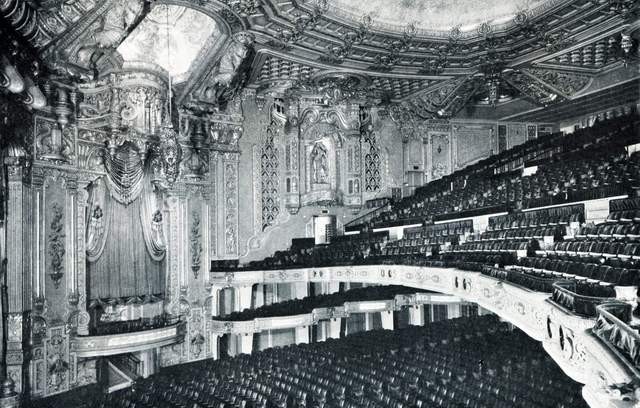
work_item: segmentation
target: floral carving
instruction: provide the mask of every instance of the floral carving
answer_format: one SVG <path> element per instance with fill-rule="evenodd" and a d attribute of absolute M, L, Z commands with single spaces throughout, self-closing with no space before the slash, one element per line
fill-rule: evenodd
<path fill-rule="evenodd" d="M 203 250 L 201 242 L 202 235 L 201 230 L 201 220 L 200 215 L 195 211 L 192 216 L 191 227 L 190 241 L 191 257 L 191 268 L 194 274 L 194 278 L 197 279 L 201 266 L 201 255 Z"/>
<path fill-rule="evenodd" d="M 237 163 L 233 162 L 227 162 L 224 169 L 225 181 L 225 234 L 226 242 L 225 249 L 226 254 L 233 255 L 237 254 L 237 218 L 238 214 L 237 189 Z"/>
<path fill-rule="evenodd" d="M 49 275 L 53 282 L 56 289 L 59 288 L 60 282 L 63 276 L 65 248 L 64 217 L 64 212 L 62 206 L 58 203 L 54 203 L 52 206 L 52 219 L 50 224 L 49 241 L 49 247 L 50 264 L 51 270 Z"/>

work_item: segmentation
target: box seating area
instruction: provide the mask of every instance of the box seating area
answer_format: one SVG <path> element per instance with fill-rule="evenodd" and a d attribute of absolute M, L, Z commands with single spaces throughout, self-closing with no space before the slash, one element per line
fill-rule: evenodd
<path fill-rule="evenodd" d="M 624 149 L 625 144 L 636 143 L 640 138 L 640 129 L 637 117 L 629 116 L 606 122 L 584 131 L 585 135 L 593 133 L 591 137 L 583 136 L 592 143 L 584 143 L 565 149 L 540 163 L 536 173 L 524 178 L 519 170 L 495 175 L 489 163 L 482 172 L 467 168 L 416 190 L 415 194 L 402 200 L 391 209 L 370 221 L 368 226 L 401 225 L 404 220 L 413 222 L 417 219 L 432 219 L 438 215 L 474 209 L 491 208 L 506 204 L 508 208 L 531 208 L 598 198 L 621 194 L 626 190 L 640 186 L 638 154 L 628 158 Z M 558 137 L 557 142 L 564 146 L 564 140 Z M 514 152 L 520 149 L 515 147 Z"/>
<path fill-rule="evenodd" d="M 320 308 L 327 308 L 341 306 L 347 302 L 383 300 L 392 300 L 397 295 L 407 295 L 425 291 L 419 289 L 393 285 L 387 286 L 372 286 L 368 287 L 351 289 L 347 291 L 324 295 L 309 296 L 302 299 L 295 299 L 272 304 L 253 309 L 247 309 L 240 312 L 234 312 L 220 318 L 217 320 L 238 321 L 243 321 L 269 317 L 290 316 L 311 313 L 313 309 Z"/>
<path fill-rule="evenodd" d="M 151 408 L 312 407 L 371 408 L 447 407 L 540 408 L 548 407 L 565 408 L 587 407 L 580 394 L 580 385 L 570 380 L 544 351 L 541 345 L 518 330 L 513 330 L 493 316 L 461 318 L 393 331 L 380 330 L 356 333 L 345 338 L 318 343 L 268 349 L 261 352 L 215 361 L 202 361 L 164 369 L 158 374 L 137 382 L 132 388 L 105 395 L 90 391 L 96 388 L 82 389 L 38 401 L 33 407 L 42 408 L 66 406 L 104 408 Z"/>
<path fill-rule="evenodd" d="M 101 323 L 94 327 L 90 327 L 90 335 L 108 335 L 137 332 L 140 331 L 157 329 L 178 323 L 178 320 L 174 318 L 170 318 L 164 315 L 160 315 L 150 318 L 141 318 L 133 320 L 119 321 Z"/>

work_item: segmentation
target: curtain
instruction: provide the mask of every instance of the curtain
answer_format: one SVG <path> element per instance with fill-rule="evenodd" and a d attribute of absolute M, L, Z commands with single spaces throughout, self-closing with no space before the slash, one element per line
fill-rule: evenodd
<path fill-rule="evenodd" d="M 102 255 L 108 236 L 109 217 L 111 213 L 109 209 L 109 198 L 102 177 L 94 182 L 90 191 L 87 215 L 86 250 L 88 262 L 95 262 Z"/>
<path fill-rule="evenodd" d="M 97 252 L 93 251 L 92 261 L 88 262 L 89 293 L 90 299 L 109 297 L 113 298 L 164 293 L 164 263 L 163 256 L 159 258 L 152 256 L 148 250 L 141 220 L 142 208 L 144 204 L 144 199 L 140 197 L 126 206 L 115 200 L 106 199 L 109 201 L 106 218 L 104 222 L 103 249 Z M 98 246 L 94 243 L 92 249 Z"/>
<path fill-rule="evenodd" d="M 142 202 L 140 208 L 140 218 L 139 222 L 141 223 L 144 240 L 148 253 L 154 261 L 160 261 L 164 258 L 166 251 L 166 244 L 163 229 L 163 218 L 161 210 L 161 203 L 159 198 L 155 192 L 148 177 L 145 177 L 143 184 L 143 189 L 141 197 Z M 148 170 L 147 174 L 150 174 Z"/>

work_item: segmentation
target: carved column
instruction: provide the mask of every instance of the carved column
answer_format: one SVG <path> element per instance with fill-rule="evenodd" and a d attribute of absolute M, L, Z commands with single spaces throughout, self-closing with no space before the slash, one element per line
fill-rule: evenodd
<path fill-rule="evenodd" d="M 6 369 L 7 375 L 15 384 L 15 390 L 21 393 L 28 392 L 28 370 L 30 350 L 29 342 L 30 334 L 31 261 L 31 231 L 32 221 L 31 210 L 32 206 L 31 189 L 25 182 L 29 174 L 29 168 L 19 163 L 6 163 L 8 182 L 6 230 L 6 257 L 7 261 L 6 274 L 7 296 L 4 313 L 6 325 Z"/>
<path fill-rule="evenodd" d="M 78 181 L 76 199 L 75 225 L 76 229 L 75 245 L 76 267 L 75 291 L 77 295 L 78 303 L 77 333 L 80 335 L 88 335 L 90 317 L 87 311 L 86 263 L 86 222 L 85 213 L 87 209 L 89 196 L 87 188 L 89 184 L 89 180 L 85 177 Z"/>
<path fill-rule="evenodd" d="M 165 201 L 164 219 L 168 220 L 167 239 L 168 245 L 166 263 L 168 270 L 166 282 L 167 291 L 165 305 L 169 314 L 180 315 L 179 303 L 180 293 L 182 278 L 184 274 L 184 264 L 185 260 L 184 253 L 181 249 L 187 241 L 181 241 L 181 233 L 182 229 L 181 218 L 183 205 L 180 191 L 171 191 Z"/>

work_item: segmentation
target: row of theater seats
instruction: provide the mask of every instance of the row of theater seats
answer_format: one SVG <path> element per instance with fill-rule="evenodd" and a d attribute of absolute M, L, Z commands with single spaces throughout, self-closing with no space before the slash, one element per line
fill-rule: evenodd
<path fill-rule="evenodd" d="M 630 116 L 614 121 L 620 126 L 608 130 L 608 137 L 599 139 L 597 144 L 592 144 L 587 147 L 554 155 L 551 159 L 538 163 L 537 173 L 523 177 L 520 171 L 494 175 L 470 173 L 466 169 L 448 176 L 444 181 L 431 183 L 393 206 L 391 210 L 383 213 L 369 223 L 373 227 L 423 218 L 432 219 L 438 215 L 482 208 L 493 208 L 506 205 L 512 208 L 533 208 L 546 205 L 612 196 L 634 187 L 640 187 L 638 155 L 627 157 L 624 145 L 640 141 L 640 128 L 637 117 Z"/>
<path fill-rule="evenodd" d="M 513 268 L 518 268 L 523 271 L 533 271 L 553 273 L 557 276 L 564 278 L 583 278 L 602 282 L 617 286 L 637 286 L 640 275 L 640 270 L 610 266 L 605 264 L 586 263 L 569 260 L 553 259 L 538 257 L 526 257 L 520 259 L 518 265 L 514 265 Z"/>
<path fill-rule="evenodd" d="M 341 306 L 347 302 L 351 302 L 381 300 L 393 300 L 396 295 L 404 295 L 413 294 L 425 291 L 418 289 L 401 286 L 391 285 L 389 286 L 375 286 L 351 289 L 347 291 L 324 295 L 309 296 L 302 299 L 295 299 L 263 306 L 255 309 L 247 309 L 240 312 L 233 312 L 219 319 L 221 320 L 234 321 L 243 321 L 261 318 L 283 316 L 290 316 L 311 313 L 312 310 L 318 308 L 327 308 Z"/>
<path fill-rule="evenodd" d="M 580 395 L 580 385 L 570 380 L 544 351 L 540 344 L 492 316 L 461 318 L 391 331 L 360 332 L 338 340 L 268 349 L 261 352 L 215 361 L 202 361 L 168 368 L 147 379 L 137 381 L 133 387 L 107 395 L 91 394 L 84 389 L 39 401 L 34 408 L 64 407 L 125 408 L 229 408 L 233 407 L 258 408 L 330 408 L 406 408 L 445 407 L 493 408 L 580 408 L 586 406 Z"/>
<path fill-rule="evenodd" d="M 575 222 L 580 223 L 584 223 L 584 205 L 568 205 L 570 206 L 555 207 L 503 215 L 490 217 L 488 222 L 487 231 L 498 231 L 514 229 L 565 226 Z"/>
<path fill-rule="evenodd" d="M 640 243 L 623 241 L 617 242 L 598 240 L 578 240 L 570 239 L 555 243 L 552 249 L 538 251 L 541 255 L 555 259 L 578 260 L 582 262 L 592 263 L 601 262 L 608 262 L 612 264 L 631 267 L 637 266 L 640 260 Z"/>
<path fill-rule="evenodd" d="M 628 224 L 607 222 L 596 225 L 585 225 L 575 236 L 576 239 L 595 239 L 614 240 L 635 241 L 640 240 L 640 223 L 632 223 Z"/>
<path fill-rule="evenodd" d="M 566 227 L 559 225 L 551 227 L 526 227 L 514 229 L 487 231 L 476 237 L 472 236 L 469 237 L 469 241 L 481 242 L 484 241 L 511 240 L 518 240 L 543 239 L 548 238 L 554 240 L 560 240 L 567 232 Z"/>

